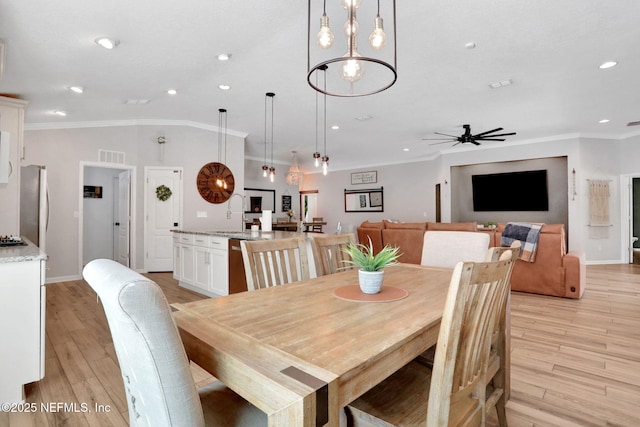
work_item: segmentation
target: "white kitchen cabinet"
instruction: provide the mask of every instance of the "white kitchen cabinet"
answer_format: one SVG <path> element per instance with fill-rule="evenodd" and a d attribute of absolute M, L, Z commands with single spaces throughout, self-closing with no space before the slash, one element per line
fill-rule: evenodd
<path fill-rule="evenodd" d="M 181 243 L 180 246 L 180 266 L 181 272 L 180 281 L 192 285 L 194 281 L 195 275 L 195 254 L 194 249 L 196 248 L 192 245 Z"/>
<path fill-rule="evenodd" d="M 212 278 L 209 290 L 218 295 L 229 295 L 229 285 L 228 276 L 229 272 L 228 253 L 228 239 L 219 237 L 211 236 L 210 248 Z"/>
<path fill-rule="evenodd" d="M 199 293 L 210 296 L 220 296 L 229 294 L 228 285 L 228 239 L 224 237 L 212 236 L 200 234 L 174 233 L 174 278 L 179 281 L 179 285 Z"/>
<path fill-rule="evenodd" d="M 46 256 L 33 245 L 17 249 L 0 248 L 0 337 L 2 337 L 2 349 L 0 353 L 0 403 L 17 403 L 24 400 L 23 385 L 44 378 L 45 346 L 45 321 L 46 289 L 44 285 Z M 23 251 L 31 251 L 33 255 L 22 256 Z M 14 257 L 5 254 L 20 254 Z"/>
<path fill-rule="evenodd" d="M 195 260 L 194 269 L 194 276 L 193 285 L 205 291 L 210 290 L 212 278 L 212 264 L 211 260 L 212 256 L 211 251 L 208 247 L 200 247 L 194 246 L 194 256 Z"/>

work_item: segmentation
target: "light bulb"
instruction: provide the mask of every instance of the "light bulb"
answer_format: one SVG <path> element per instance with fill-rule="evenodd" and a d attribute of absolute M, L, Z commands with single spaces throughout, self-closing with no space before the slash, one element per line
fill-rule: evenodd
<path fill-rule="evenodd" d="M 378 15 L 374 21 L 374 29 L 369 37 L 369 41 L 372 48 L 376 50 L 380 50 L 383 49 L 386 43 L 386 35 L 384 31 L 383 24 L 383 20 Z"/>
<path fill-rule="evenodd" d="M 329 18 L 324 13 L 321 19 L 321 26 L 320 30 L 317 35 L 317 42 L 320 47 L 324 49 L 328 49 L 332 46 L 334 39 L 334 35 L 329 26 Z"/>
<path fill-rule="evenodd" d="M 322 157 L 322 167 L 323 175 L 325 175 L 326 176 L 328 172 L 328 165 L 329 157 L 325 155 L 325 156 Z"/>
<path fill-rule="evenodd" d="M 352 83 L 361 79 L 364 72 L 364 63 L 354 58 L 361 56 L 356 52 L 354 52 L 353 58 L 342 61 L 342 66 L 340 67 L 342 79 Z M 348 54 L 344 56 L 348 58 Z"/>
<path fill-rule="evenodd" d="M 263 177 L 267 177 L 268 172 L 269 168 L 267 165 L 263 165 L 262 167 L 263 173 Z"/>
<path fill-rule="evenodd" d="M 352 37 L 350 36 L 356 35 L 359 29 L 359 24 L 355 17 L 355 16 L 351 19 L 346 21 L 343 27 L 345 33 L 347 37 Z"/>
<path fill-rule="evenodd" d="M 358 8 L 361 6 L 362 2 L 362 0 L 342 0 L 342 4 L 345 9 L 349 7 L 354 6 L 357 8 Z"/>
<path fill-rule="evenodd" d="M 314 165 L 316 168 L 319 167 L 319 160 L 320 159 L 316 158 L 314 164 Z"/>
<path fill-rule="evenodd" d="M 274 182 L 275 178 L 275 169 L 274 167 L 270 167 L 269 170 L 269 177 L 271 182 Z"/>
<path fill-rule="evenodd" d="M 316 168 L 319 167 L 320 163 L 320 159 L 321 155 L 319 152 L 314 152 L 313 155 L 314 160 L 314 164 Z"/>

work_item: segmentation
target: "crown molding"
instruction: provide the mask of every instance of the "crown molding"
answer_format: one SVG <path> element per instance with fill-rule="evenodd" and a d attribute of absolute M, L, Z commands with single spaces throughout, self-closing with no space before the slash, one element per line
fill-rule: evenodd
<path fill-rule="evenodd" d="M 169 120 L 143 119 L 141 120 L 123 120 L 101 121 L 92 121 L 74 122 L 56 123 L 52 122 L 44 123 L 25 123 L 24 127 L 25 131 L 38 130 L 49 130 L 70 129 L 91 128 L 112 127 L 135 126 L 180 126 L 189 127 L 211 131 L 220 132 L 220 127 L 186 120 Z M 231 130 L 227 129 L 227 134 L 243 138 L 247 137 L 248 133 Z"/>

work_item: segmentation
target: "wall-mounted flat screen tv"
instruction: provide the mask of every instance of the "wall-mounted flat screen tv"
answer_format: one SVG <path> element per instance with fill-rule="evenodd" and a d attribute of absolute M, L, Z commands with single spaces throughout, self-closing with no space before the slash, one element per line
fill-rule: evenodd
<path fill-rule="evenodd" d="M 547 170 L 534 170 L 532 171 L 525 171 L 478 175 L 472 175 L 473 210 L 478 212 L 499 211 L 549 211 L 547 176 Z"/>

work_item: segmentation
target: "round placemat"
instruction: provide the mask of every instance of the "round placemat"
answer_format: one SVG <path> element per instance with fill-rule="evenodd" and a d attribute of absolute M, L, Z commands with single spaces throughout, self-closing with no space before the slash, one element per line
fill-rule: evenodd
<path fill-rule="evenodd" d="M 358 302 L 388 302 L 400 300 L 408 296 L 408 291 L 400 288 L 391 287 L 383 285 L 380 292 L 375 294 L 366 294 L 361 291 L 359 285 L 348 285 L 337 288 L 332 292 L 334 296 L 340 299 Z"/>

